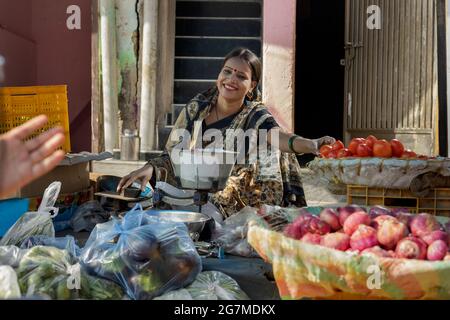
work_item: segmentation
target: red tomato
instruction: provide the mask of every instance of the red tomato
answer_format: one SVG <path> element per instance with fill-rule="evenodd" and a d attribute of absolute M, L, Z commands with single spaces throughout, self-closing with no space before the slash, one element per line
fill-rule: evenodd
<path fill-rule="evenodd" d="M 342 141 L 338 140 L 332 145 L 332 150 L 334 151 L 338 151 L 345 148 L 345 146 Z"/>
<path fill-rule="evenodd" d="M 336 159 L 337 157 L 337 155 L 338 151 L 333 151 L 335 150 L 331 151 L 328 155 L 328 158 L 332 159 Z"/>
<path fill-rule="evenodd" d="M 337 154 L 337 158 L 344 158 L 351 157 L 352 155 L 352 154 L 349 149 L 345 148 L 340 150 L 339 150 Z"/>
<path fill-rule="evenodd" d="M 379 140 L 374 143 L 373 150 L 373 154 L 375 157 L 386 158 L 391 158 L 392 156 L 392 149 L 391 144 L 387 141 L 383 139 L 384 140 Z"/>
<path fill-rule="evenodd" d="M 371 157 L 372 155 L 371 149 L 370 149 L 366 143 L 362 143 L 358 145 L 357 150 L 357 156 L 360 157 Z"/>
<path fill-rule="evenodd" d="M 373 147 L 376 141 L 378 141 L 378 140 L 375 136 L 371 135 L 369 135 L 366 139 L 366 143 L 370 148 L 374 148 Z"/>
<path fill-rule="evenodd" d="M 348 148 L 352 155 L 357 155 L 357 148 L 359 144 L 364 143 L 365 143 L 365 139 L 361 138 L 354 138 L 350 143 Z"/>
<path fill-rule="evenodd" d="M 402 158 L 417 158 L 417 154 L 414 152 L 408 149 L 409 150 L 405 150 L 402 156 Z"/>
<path fill-rule="evenodd" d="M 327 158 L 329 154 L 332 150 L 332 146 L 330 145 L 325 145 L 320 148 L 320 153 L 323 158 Z"/>
<path fill-rule="evenodd" d="M 402 157 L 403 153 L 404 153 L 405 149 L 403 145 L 399 140 L 395 139 L 394 139 L 390 142 L 392 150 L 392 155 L 395 157 Z"/>

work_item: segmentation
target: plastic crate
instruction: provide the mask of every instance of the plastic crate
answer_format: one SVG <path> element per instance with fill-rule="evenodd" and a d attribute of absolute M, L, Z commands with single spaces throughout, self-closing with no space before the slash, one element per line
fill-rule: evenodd
<path fill-rule="evenodd" d="M 357 185 L 347 185 L 347 200 L 348 204 L 352 204 L 366 206 L 374 206 L 379 205 L 391 208 L 405 208 L 409 209 L 411 213 L 428 213 L 439 216 L 450 217 L 450 188 L 440 188 L 432 189 L 427 197 L 417 197 L 408 190 L 397 189 L 375 188 Z"/>
<path fill-rule="evenodd" d="M 69 122 L 68 110 L 67 85 L 59 85 L 57 86 L 21 87 L 10 87 L 0 88 L 0 134 L 7 132 L 12 129 L 39 115 L 44 114 L 48 116 L 49 120 L 48 124 L 41 131 L 36 133 L 37 134 L 56 126 L 63 126 L 66 138 L 62 149 L 67 152 L 71 152 Z"/>

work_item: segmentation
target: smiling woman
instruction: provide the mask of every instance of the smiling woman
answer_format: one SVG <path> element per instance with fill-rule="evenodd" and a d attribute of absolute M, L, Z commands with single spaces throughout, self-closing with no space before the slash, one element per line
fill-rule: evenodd
<path fill-rule="evenodd" d="M 258 57 L 248 49 L 238 48 L 229 53 L 226 57 L 214 87 L 203 93 L 199 94 L 188 103 L 177 120 L 163 155 L 148 162 L 146 166 L 124 177 L 118 187 L 118 191 L 127 187 L 137 180 L 141 181 L 143 187 L 151 180 L 155 183 L 155 169 L 164 169 L 168 173 L 167 182 L 177 185 L 170 158 L 171 152 L 180 145 L 179 134 L 180 130 L 186 130 L 191 136 L 196 123 L 200 122 L 203 134 L 210 129 L 219 130 L 224 138 L 222 141 L 229 141 L 229 132 L 254 130 L 261 133 L 264 129 L 267 134 L 266 138 L 259 138 L 257 144 L 267 146 L 267 151 L 255 157 L 249 157 L 247 143 L 239 145 L 245 145 L 246 162 L 235 164 L 224 189 L 211 196 L 210 201 L 217 207 L 224 217 L 228 217 L 238 212 L 246 206 L 258 207 L 263 204 L 286 206 L 292 205 L 306 206 L 300 174 L 300 167 L 296 157 L 296 153 L 318 153 L 320 147 L 324 144 L 334 143 L 334 138 L 328 137 L 312 140 L 299 137 L 289 133 L 282 132 L 277 122 L 261 101 L 261 97 L 258 87 L 261 76 L 261 63 Z M 234 152 L 235 143 L 217 145 L 217 141 L 202 139 L 204 148 L 224 148 Z M 272 135 L 280 138 L 272 141 Z"/>

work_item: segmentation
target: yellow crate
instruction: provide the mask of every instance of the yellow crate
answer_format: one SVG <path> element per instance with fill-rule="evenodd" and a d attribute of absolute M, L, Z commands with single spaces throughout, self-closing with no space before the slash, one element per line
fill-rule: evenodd
<path fill-rule="evenodd" d="M 48 116 L 49 120 L 48 124 L 41 131 L 36 133 L 36 135 L 53 127 L 60 126 L 64 128 L 66 139 L 62 149 L 67 152 L 71 152 L 69 122 L 68 110 L 67 85 L 59 85 L 57 86 L 16 87 L 10 87 L 0 88 L 0 134 L 7 132 L 12 129 L 39 115 L 44 114 Z"/>
<path fill-rule="evenodd" d="M 374 206 L 379 205 L 390 208 L 407 208 L 413 213 L 430 213 L 434 215 L 450 217 L 450 188 L 440 188 L 432 189 L 429 196 L 421 198 L 413 195 L 409 190 L 378 188 L 373 188 L 365 186 L 355 185 L 347 185 L 347 203 L 352 204 L 366 206 Z"/>

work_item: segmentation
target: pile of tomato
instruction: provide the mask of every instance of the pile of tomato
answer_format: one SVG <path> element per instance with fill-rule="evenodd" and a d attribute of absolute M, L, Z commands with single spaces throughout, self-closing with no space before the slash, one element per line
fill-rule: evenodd
<path fill-rule="evenodd" d="M 369 157 L 390 158 L 417 159 L 430 159 L 428 156 L 418 155 L 413 151 L 405 148 L 402 142 L 397 139 L 393 139 L 390 141 L 383 139 L 377 139 L 375 136 L 371 135 L 366 138 L 355 138 L 351 140 L 350 144 L 346 147 L 342 141 L 338 140 L 332 145 L 325 145 L 320 148 L 320 154 L 322 158 L 339 159 L 353 157 L 365 158 Z"/>

